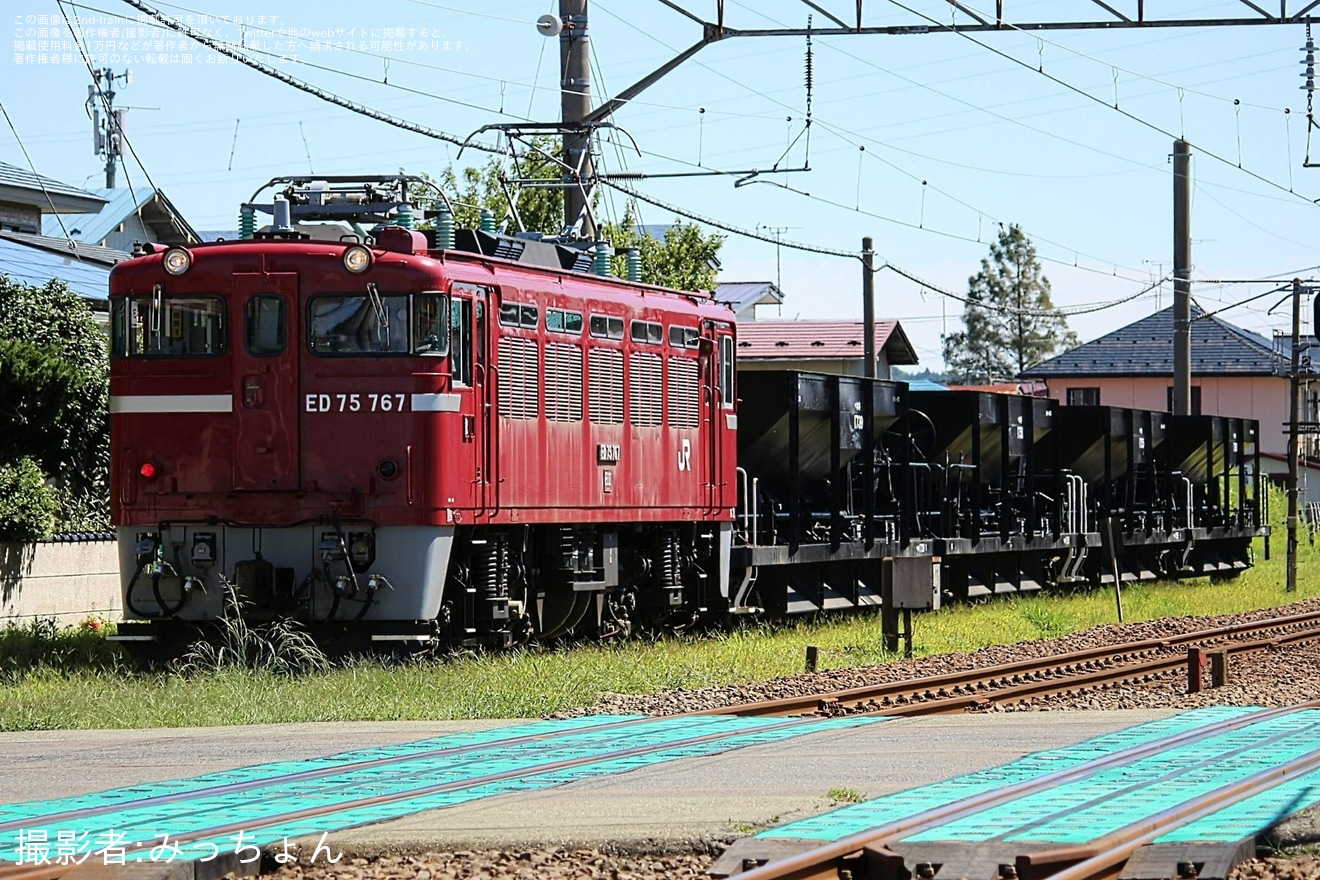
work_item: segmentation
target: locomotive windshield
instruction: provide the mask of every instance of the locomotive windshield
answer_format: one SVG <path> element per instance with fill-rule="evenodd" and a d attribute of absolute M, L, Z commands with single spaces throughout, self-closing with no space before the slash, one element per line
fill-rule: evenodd
<path fill-rule="evenodd" d="M 386 354 L 416 354 L 438 356 L 448 354 L 449 335 L 447 298 L 439 293 L 407 294 L 381 293 L 372 289 L 366 294 L 326 295 L 314 297 L 309 304 L 308 345 L 313 353 L 332 356 Z"/>
<path fill-rule="evenodd" d="M 111 320 L 112 356 L 118 358 L 145 357 L 202 357 L 219 355 L 225 351 L 226 326 L 224 302 L 217 296 L 166 296 L 154 294 L 113 299 Z"/>

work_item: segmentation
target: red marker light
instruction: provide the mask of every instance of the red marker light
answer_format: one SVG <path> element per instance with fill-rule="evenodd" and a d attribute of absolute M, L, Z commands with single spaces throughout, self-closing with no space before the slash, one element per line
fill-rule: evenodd
<path fill-rule="evenodd" d="M 140 466 L 139 473 L 145 479 L 150 480 L 155 478 L 158 472 L 155 462 L 147 461 Z"/>

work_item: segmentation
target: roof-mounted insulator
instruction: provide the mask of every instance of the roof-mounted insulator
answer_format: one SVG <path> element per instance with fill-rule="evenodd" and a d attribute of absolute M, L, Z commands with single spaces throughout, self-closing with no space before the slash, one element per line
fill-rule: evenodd
<path fill-rule="evenodd" d="M 626 263 L 627 279 L 631 282 L 640 282 L 642 279 L 642 267 L 640 250 L 636 247 L 627 249 L 626 254 Z"/>
<path fill-rule="evenodd" d="M 446 207 L 442 207 L 439 211 L 436 224 L 436 246 L 441 249 L 453 249 L 455 245 L 455 227 L 453 213 Z"/>
<path fill-rule="evenodd" d="M 497 233 L 496 223 L 494 215 L 489 209 L 482 208 L 480 213 L 479 222 L 479 231 L 493 235 Z"/>
<path fill-rule="evenodd" d="M 598 241 L 595 247 L 594 256 L 593 273 L 602 276 L 611 276 L 611 266 L 612 249 L 605 241 Z"/>
<path fill-rule="evenodd" d="M 394 221 L 392 225 L 398 226 L 410 230 L 414 228 L 414 216 L 410 205 L 404 204 L 398 208 Z"/>
<path fill-rule="evenodd" d="M 250 240 L 254 237 L 256 228 L 255 211 L 251 206 L 245 205 L 240 208 L 239 226 L 240 240 Z"/>

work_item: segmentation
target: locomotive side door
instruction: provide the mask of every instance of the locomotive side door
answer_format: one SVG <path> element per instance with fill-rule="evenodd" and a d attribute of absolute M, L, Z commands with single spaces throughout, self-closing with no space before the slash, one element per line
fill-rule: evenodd
<path fill-rule="evenodd" d="M 710 491 L 708 504 L 712 511 L 731 506 L 733 493 L 730 481 L 736 462 L 735 358 L 734 338 L 731 325 L 717 322 L 712 325 L 714 333 L 714 349 L 708 361 L 711 408 L 710 419 L 711 431 L 709 443 Z"/>
<path fill-rule="evenodd" d="M 448 476 L 444 502 L 455 506 L 468 508 L 478 515 L 494 504 L 491 494 L 492 440 L 488 401 L 486 397 L 489 380 L 487 373 L 488 289 L 478 285 L 456 282 L 451 285 L 451 341 L 450 348 L 452 392 L 458 396 L 458 427 L 450 436 L 458 439 L 445 447 L 451 461 L 446 468 Z"/>
<path fill-rule="evenodd" d="M 233 339 L 232 477 L 234 490 L 290 491 L 300 487 L 299 380 L 298 277 L 296 273 L 235 273 L 232 277 L 231 320 L 235 328 Z"/>

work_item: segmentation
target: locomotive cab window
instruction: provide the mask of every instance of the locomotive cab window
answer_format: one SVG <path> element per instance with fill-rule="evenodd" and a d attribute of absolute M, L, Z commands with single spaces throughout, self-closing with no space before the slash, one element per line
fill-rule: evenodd
<path fill-rule="evenodd" d="M 436 293 L 424 293 L 413 296 L 413 353 L 427 356 L 445 356 L 450 349 L 449 313 L 446 296 Z"/>
<path fill-rule="evenodd" d="M 216 356 L 224 353 L 226 328 L 224 301 L 217 296 L 167 296 L 157 292 L 150 295 L 130 296 L 113 301 L 111 318 L 112 356 L 119 358 L 150 357 L 171 357 L 186 358 Z"/>
<path fill-rule="evenodd" d="M 734 376 L 735 370 L 733 337 L 725 335 L 719 337 L 719 372 L 721 405 L 725 408 L 732 408 L 734 404 Z"/>
<path fill-rule="evenodd" d="M 472 385 L 472 301 L 455 297 L 451 305 L 451 365 L 453 382 L 462 385 Z"/>
<path fill-rule="evenodd" d="M 245 335 L 247 350 L 251 355 L 260 357 L 277 356 L 283 353 L 286 347 L 287 319 L 284 298 L 269 293 L 250 297 L 247 301 L 245 309 Z"/>
<path fill-rule="evenodd" d="M 313 297 L 309 304 L 308 327 L 308 344 L 311 351 L 318 355 L 337 356 L 433 354 L 442 355 L 448 352 L 447 308 L 444 295 L 438 293 L 408 294 L 382 293 L 370 286 L 366 294 L 325 295 Z"/>

